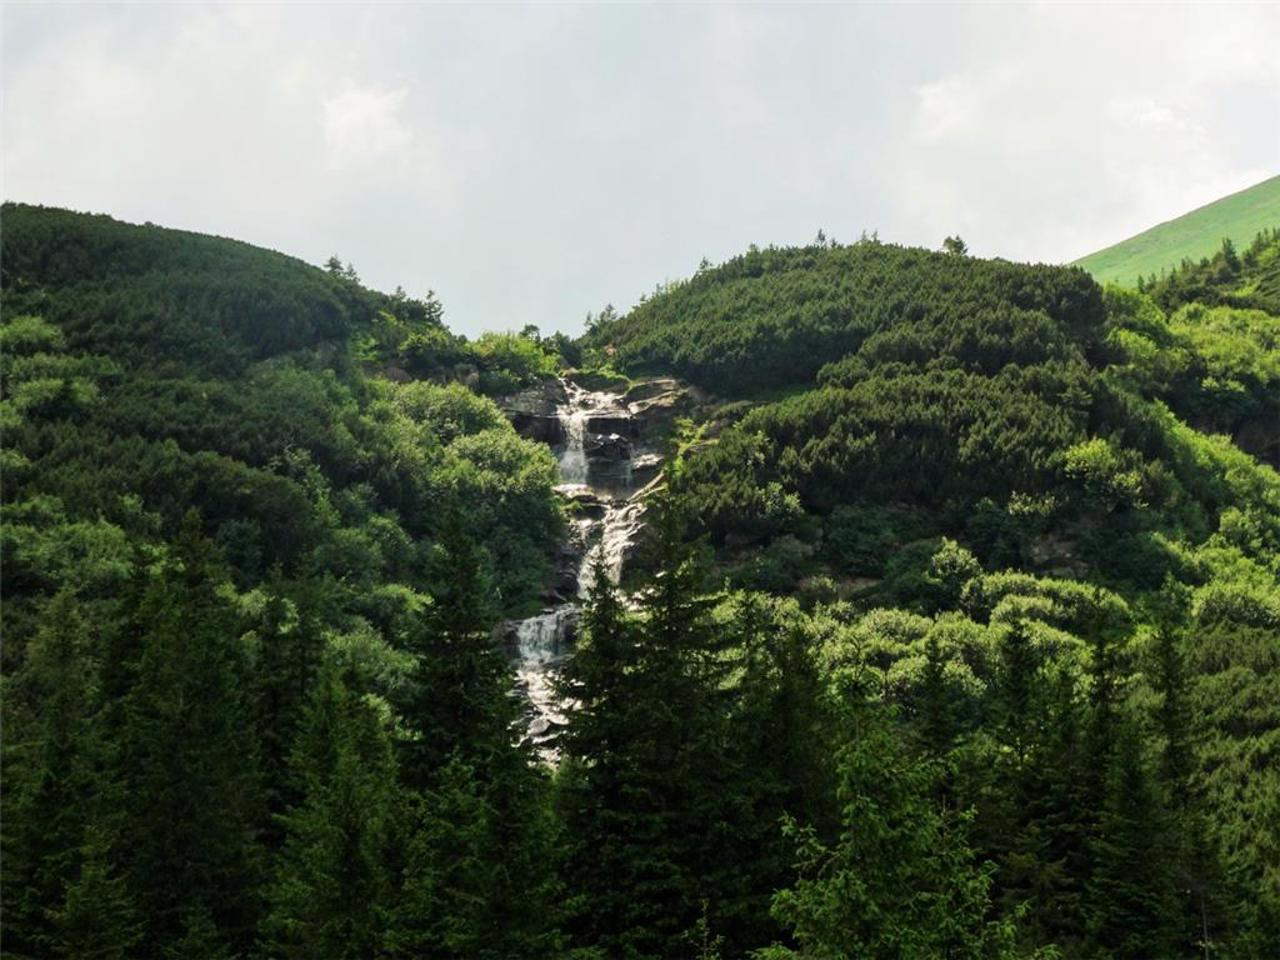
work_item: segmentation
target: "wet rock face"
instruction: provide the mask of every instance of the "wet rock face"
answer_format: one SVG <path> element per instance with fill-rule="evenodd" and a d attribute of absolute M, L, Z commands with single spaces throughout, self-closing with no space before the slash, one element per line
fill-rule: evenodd
<path fill-rule="evenodd" d="M 499 399 L 498 404 L 508 415 L 519 414 L 535 417 L 557 417 L 559 410 L 568 402 L 565 387 L 559 380 L 547 379 L 511 395 Z"/>
<path fill-rule="evenodd" d="M 622 382 L 571 374 L 566 380 L 547 380 L 499 400 L 499 405 L 522 436 L 560 449 L 572 443 L 581 443 L 589 458 L 594 451 L 601 460 L 617 460 L 624 454 L 621 444 L 604 438 L 620 437 L 631 443 L 632 447 L 655 446 L 674 418 L 688 414 L 705 399 L 696 389 L 667 378 L 641 381 L 628 387 Z M 577 423 L 570 424 L 564 413 L 571 408 L 577 412 Z M 569 425 L 577 431 L 577 436 L 570 436 Z"/>
<path fill-rule="evenodd" d="M 584 484 L 563 484 L 555 489 L 568 505 L 570 514 L 578 519 L 595 520 L 603 519 L 607 509 L 608 505 L 597 492 Z"/>
<path fill-rule="evenodd" d="M 629 439 L 619 434 L 605 434 L 587 433 L 585 440 L 584 447 L 588 460 L 625 461 L 630 460 L 632 452 L 632 445 Z"/>
<path fill-rule="evenodd" d="M 589 415 L 586 419 L 586 429 L 589 434 L 604 435 L 615 435 L 631 439 L 639 436 L 642 423 L 628 413 L 610 413 L 599 415 Z"/>
<path fill-rule="evenodd" d="M 640 402 L 647 401 L 666 394 L 681 393 L 685 392 L 685 388 L 676 380 L 667 378 L 658 378 L 639 382 L 630 387 L 624 396 L 624 400 L 629 406 Z"/>
<path fill-rule="evenodd" d="M 633 457 L 631 464 L 631 473 L 633 482 L 638 486 L 643 486 L 656 477 L 661 469 L 663 458 L 659 453 L 646 453 Z"/>
<path fill-rule="evenodd" d="M 517 433 L 526 438 L 554 446 L 564 443 L 566 439 L 562 422 L 558 416 L 533 414 L 517 410 L 507 410 L 506 413 Z"/>

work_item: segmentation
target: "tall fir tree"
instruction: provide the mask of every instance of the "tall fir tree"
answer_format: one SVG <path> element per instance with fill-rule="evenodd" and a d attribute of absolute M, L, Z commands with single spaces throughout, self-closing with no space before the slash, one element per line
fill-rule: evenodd
<path fill-rule="evenodd" d="M 719 898 L 705 920 L 718 926 L 721 945 L 733 955 L 778 938 L 783 932 L 768 910 L 773 893 L 792 880 L 792 846 L 777 828 L 785 814 L 812 825 L 823 840 L 834 836 L 837 821 L 830 770 L 832 716 L 811 638 L 793 605 L 750 592 L 736 597 L 722 626 L 736 666 L 727 755 L 730 784 L 726 795 L 732 798 L 731 829 L 717 858 L 713 882 Z"/>
<path fill-rule="evenodd" d="M 56 942 L 71 950 L 73 943 L 51 928 L 73 885 L 70 908 L 75 914 L 74 950 L 92 941 L 94 920 L 105 918 L 91 901 L 107 891 L 96 882 L 112 883 L 106 822 L 112 795 L 105 770 L 105 745 L 102 738 L 99 664 L 92 651 L 98 636 L 75 593 L 65 588 L 46 603 L 37 632 L 27 647 L 20 669 L 4 683 L 4 836 L 2 889 L 6 948 L 16 954 L 41 952 Z M 96 830 L 92 844 L 85 832 L 89 824 Z M 93 863 L 86 862 L 86 851 L 92 854 Z"/>
<path fill-rule="evenodd" d="M 724 741 L 727 721 L 723 658 L 709 620 L 710 599 L 704 594 L 704 573 L 695 549 L 685 541 L 685 522 L 669 493 L 652 498 L 648 507 L 655 578 L 639 597 L 640 616 L 635 623 L 621 614 L 607 579 L 599 580 L 588 610 L 585 642 L 571 670 L 583 708 L 573 721 L 566 747 L 571 781 L 566 790 L 566 834 L 575 845 L 568 855 L 574 907 L 571 930 L 579 945 L 603 949 L 606 954 L 639 957 L 679 956 L 681 935 L 697 925 L 704 898 L 715 909 L 720 895 L 713 868 L 732 831 L 725 788 L 729 773 Z"/>
<path fill-rule="evenodd" d="M 455 511 L 444 525 L 435 579 L 439 586 L 431 614 L 409 638 L 416 665 L 399 708 L 411 735 L 401 743 L 403 781 L 417 793 L 407 869 L 405 909 L 400 910 L 395 937 L 398 950 L 461 957 L 539 957 L 555 942 L 555 835 L 547 774 L 537 766 L 531 750 L 517 743 L 518 706 L 511 693 L 515 679 L 492 630 L 495 608 L 484 556 Z M 442 869 L 439 861 L 458 858 L 457 870 Z M 467 869 L 469 863 L 484 863 L 482 874 Z"/>
<path fill-rule="evenodd" d="M 116 866 L 119 856 L 108 829 L 90 824 L 80 853 L 78 874 L 68 886 L 61 900 L 46 911 L 53 929 L 45 945 L 52 954 L 70 960 L 124 960 L 136 956 L 135 950 L 143 936 L 143 926 L 125 882 Z M 13 948 L 7 932 L 6 948 Z"/>
<path fill-rule="evenodd" d="M 1104 800 L 1088 844 L 1093 866 L 1087 888 L 1090 939 L 1099 955 L 1122 960 L 1175 956 L 1186 945 L 1178 930 L 1178 914 L 1173 857 L 1170 849 L 1167 811 L 1162 805 L 1138 729 L 1131 720 L 1117 720 L 1109 767 L 1106 772 Z"/>
<path fill-rule="evenodd" d="M 262 864 L 254 842 L 265 824 L 257 764 L 258 754 L 245 693 L 249 687 L 246 656 L 238 635 L 236 611 L 221 589 L 226 581 L 212 544 L 204 537 L 195 511 L 187 515 L 169 558 L 131 616 L 142 643 L 134 684 L 124 703 L 123 724 L 115 759 L 123 787 L 124 818 L 122 844 L 128 880 L 147 923 L 144 950 L 160 954 L 184 937 L 191 915 L 206 913 L 226 946 L 242 951 L 250 946 L 259 908 L 258 893 Z"/>
<path fill-rule="evenodd" d="M 290 761 L 301 802 L 282 817 L 285 839 L 268 895 L 270 910 L 263 926 L 270 956 L 299 959 L 317 957 L 353 960 L 386 956 L 395 892 L 393 849 L 399 837 L 402 802 L 386 717 L 362 695 L 352 689 L 337 666 L 328 666 L 314 687 Z"/>
<path fill-rule="evenodd" d="M 269 817 L 261 843 L 272 853 L 277 852 L 283 840 L 282 814 L 302 798 L 296 793 L 297 779 L 290 774 L 290 754 L 297 738 L 313 683 L 323 663 L 325 649 L 324 624 L 327 613 L 332 623 L 332 585 L 315 576 L 287 582 L 279 566 L 273 568 L 263 588 L 265 599 L 246 636 L 252 655 L 251 711 L 260 734 L 261 772 L 265 807 Z"/>
<path fill-rule="evenodd" d="M 438 772 L 455 756 L 476 767 L 482 777 L 486 763 L 509 747 L 517 709 L 508 694 L 511 682 L 510 669 L 491 632 L 494 616 L 491 587 L 480 547 L 469 537 L 458 515 L 452 513 L 444 526 L 433 575 L 439 585 L 431 611 L 408 637 L 409 650 L 416 662 L 408 686 L 397 702 L 412 735 L 401 744 L 401 766 L 405 782 L 416 790 L 430 789 Z"/>

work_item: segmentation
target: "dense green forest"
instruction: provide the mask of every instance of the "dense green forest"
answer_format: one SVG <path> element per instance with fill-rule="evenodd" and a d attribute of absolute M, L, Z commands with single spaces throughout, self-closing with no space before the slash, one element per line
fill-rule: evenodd
<path fill-rule="evenodd" d="M 3 954 L 31 958 L 895 958 L 1271 958 L 1280 939 L 1280 347 L 1280 232 L 1131 289 L 1099 288 L 1081 269 L 1013 264 L 863 242 L 751 251 L 596 323 L 580 343 L 527 331 L 468 340 L 450 333 L 437 300 L 371 291 L 336 257 L 323 269 L 240 243 L 49 209 L 8 205 L 3 209 Z M 510 669 L 491 629 L 499 618 L 536 608 L 568 520 L 549 449 L 518 437 L 491 397 L 583 363 L 621 375 L 678 374 L 717 398 L 711 417 L 678 425 L 625 596 L 599 568 L 561 688 L 575 703 L 556 768 L 519 743 Z"/>

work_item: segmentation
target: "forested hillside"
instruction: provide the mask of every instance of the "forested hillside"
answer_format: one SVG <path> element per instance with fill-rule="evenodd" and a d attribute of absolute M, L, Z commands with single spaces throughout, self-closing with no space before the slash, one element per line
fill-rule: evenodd
<path fill-rule="evenodd" d="M 1067 956 L 1190 956 L 1206 946 L 1224 956 L 1263 956 L 1280 937 L 1280 860 L 1273 842 L 1280 803 L 1276 656 L 1280 655 L 1280 479 L 1276 472 L 1276 312 L 1268 296 L 1278 248 L 1270 231 L 1237 257 L 1232 248 L 1137 291 L 1098 288 L 1079 270 L 981 261 L 876 243 L 750 252 L 671 288 L 589 335 L 590 347 L 624 371 L 671 368 L 731 399 L 714 421 L 690 429 L 672 489 L 730 589 L 785 597 L 805 609 L 816 673 L 842 689 L 835 702 L 880 716 L 917 755 L 937 764 L 930 789 L 951 808 L 972 811 L 968 839 L 1024 948 L 1053 944 Z M 836 885 L 842 850 L 828 842 L 806 862 L 813 873 L 774 907 L 814 957 L 858 952 L 849 886 Z"/>
<path fill-rule="evenodd" d="M 947 352 L 961 355 L 965 363 L 991 372 L 1010 362 L 1021 364 L 1060 359 L 1066 351 L 1089 350 L 1100 334 L 1104 316 L 1100 291 L 1084 272 L 971 259 L 867 241 L 849 246 L 817 244 L 806 247 L 756 249 L 670 286 L 618 320 L 596 326 L 587 342 L 609 347 L 617 365 L 628 370 L 673 370 L 713 390 L 732 396 L 805 384 L 827 363 L 858 351 L 882 361 L 942 362 Z"/>
<path fill-rule="evenodd" d="M 243 244 L 38 208 L 3 209 L 4 620 L 3 941 L 6 956 L 90 958 L 842 958 L 1225 958 L 1267 960 L 1280 942 L 1280 483 L 1275 469 L 1276 234 L 1138 290 L 1101 289 L 1080 269 L 984 261 L 875 242 L 752 251 L 670 287 L 575 344 L 530 332 L 465 341 L 446 330 L 438 302 L 372 292 L 336 259 L 326 271 Z M 489 398 L 581 361 L 608 383 L 651 372 L 688 378 L 714 413 L 676 424 L 663 478 L 647 492 L 644 536 L 620 589 L 599 563 L 560 687 L 569 713 L 555 766 L 519 745 L 511 671 L 491 631 L 499 617 L 536 604 L 571 512 L 555 498 L 556 464 L 547 448 L 519 438 Z"/>
<path fill-rule="evenodd" d="M 299 915 L 326 916 L 338 902 L 368 898 L 370 928 L 387 920 L 378 890 L 395 871 L 449 860 L 464 836 L 433 836 L 430 815 L 392 790 L 400 775 L 422 785 L 452 761 L 455 776 L 475 765 L 456 802 L 482 803 L 490 764 L 507 764 L 523 791 L 542 783 L 510 740 L 504 658 L 488 641 L 495 617 L 537 598 L 563 525 L 549 450 L 518 437 L 493 402 L 460 384 L 375 376 L 389 363 L 453 379 L 451 363 L 478 359 L 485 351 L 447 333 L 437 303 L 367 291 L 348 267 L 325 271 L 246 244 L 55 210 L 6 205 L 3 214 L 4 649 L 4 948 L 11 956 L 240 956 L 255 946 L 299 956 L 369 956 L 367 935 L 346 921 L 330 932 L 340 949 L 296 933 Z M 518 380 L 527 370 L 471 363 L 470 379 Z M 497 834 L 473 824 L 467 842 L 502 844 Z"/>

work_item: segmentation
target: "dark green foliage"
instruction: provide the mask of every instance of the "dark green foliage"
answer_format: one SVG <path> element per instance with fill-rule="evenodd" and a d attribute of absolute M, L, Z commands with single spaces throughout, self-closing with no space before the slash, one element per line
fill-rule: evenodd
<path fill-rule="evenodd" d="M 973 260 L 956 237 L 943 254 L 862 243 L 752 252 L 663 290 L 623 319 L 607 308 L 583 345 L 525 330 L 467 341 L 447 331 L 436 299 L 374 293 L 336 256 L 323 271 L 242 244 L 37 208 L 6 206 L 0 334 L 4 584 L 2 877 L 5 956 L 40 958 L 481 958 L 1028 957 L 1265 960 L 1280 940 L 1280 478 L 1268 465 L 1276 389 L 1273 235 L 1160 282 L 1151 295 L 1095 288 L 1080 271 Z M 599 564 L 562 689 L 573 704 L 554 775 L 523 745 L 510 669 L 493 627 L 544 589 L 564 526 L 551 453 L 518 437 L 484 391 L 511 390 L 613 345 L 622 368 L 680 371 L 740 400 L 705 424 L 680 423 L 662 484 L 646 493 L 646 530 L 623 597 Z"/>
<path fill-rule="evenodd" d="M 196 367 L 225 376 L 255 359 L 340 340 L 372 319 L 378 300 L 349 281 L 326 274 L 295 259 L 222 238 L 125 224 L 107 217 L 18 204 L 3 205 L 5 227 L 3 281 L 10 312 L 37 311 L 64 330 L 73 351 L 108 352 L 125 358 L 128 364 L 171 373 Z"/>
<path fill-rule="evenodd" d="M 386 936 L 394 900 L 393 851 L 402 810 L 391 741 L 385 728 L 386 720 L 377 705 L 351 691 L 337 670 L 330 668 L 314 685 L 290 763 L 300 803 L 282 817 L 285 836 L 274 879 L 268 889 L 269 911 L 263 926 L 270 956 L 293 957 L 371 958 L 386 955 Z"/>
<path fill-rule="evenodd" d="M 666 290 L 615 322 L 602 323 L 590 334 L 589 343 L 614 346 L 618 362 L 626 368 L 674 370 L 714 390 L 733 395 L 808 382 L 827 361 L 860 351 L 874 362 L 920 362 L 952 353 L 966 368 L 994 373 L 1007 363 L 1030 364 L 1070 357 L 1072 340 L 1089 347 L 1099 335 L 1104 315 L 1098 289 L 1084 271 L 983 261 L 865 241 L 851 246 L 755 249 Z"/>
<path fill-rule="evenodd" d="M 138 911 L 147 918 L 149 944 L 166 950 L 181 938 L 192 910 L 206 912 L 230 946 L 246 947 L 254 922 L 261 863 L 251 839 L 264 818 L 257 751 L 244 692 L 248 687 L 247 657 L 236 633 L 234 610 L 219 592 L 220 581 L 212 546 L 199 532 L 199 517 L 190 513 L 170 558 L 129 617 L 141 640 L 134 687 L 126 697 L 114 760 L 125 803 L 121 837 L 131 889 L 138 891 Z"/>
<path fill-rule="evenodd" d="M 68 951 L 86 949 L 101 935 L 105 943 L 121 936 L 120 950 L 131 941 L 122 929 L 114 934 L 103 927 L 116 897 L 123 899 L 118 878 L 111 876 L 110 835 L 103 830 L 107 783 L 102 732 L 95 722 L 100 703 L 100 670 L 94 649 L 94 633 L 83 608 L 70 591 L 63 590 L 47 603 L 47 619 L 30 643 L 21 669 L 4 683 L 4 791 L 6 830 L 4 835 L 2 888 L 7 947 L 15 951 L 33 951 L 60 942 Z"/>
<path fill-rule="evenodd" d="M 1260 232 L 1242 254 L 1238 253 L 1229 239 L 1224 239 L 1222 246 L 1214 256 L 1201 259 L 1198 263 L 1186 259 L 1176 270 L 1140 283 L 1139 287 L 1165 309 L 1171 311 L 1180 305 L 1193 302 L 1213 306 L 1219 305 L 1263 310 L 1273 315 L 1280 315 L 1280 227 Z"/>
<path fill-rule="evenodd" d="M 407 639 L 407 650 L 415 656 L 414 668 L 398 706 L 414 728 L 404 743 L 402 764 L 407 782 L 419 789 L 427 788 L 452 754 L 470 763 L 485 762 L 506 748 L 515 718 L 515 706 L 505 694 L 509 680 L 507 664 L 484 626 L 492 621 L 491 595 L 481 564 L 480 551 L 456 524 L 446 534 L 436 576 L 443 585 L 429 617 L 422 617 Z"/>
<path fill-rule="evenodd" d="M 641 597 L 639 619 L 624 612 L 602 568 L 585 617 L 584 646 L 568 673 L 569 690 L 583 703 L 568 740 L 562 793 L 568 849 L 567 868 L 571 887 L 581 892 L 571 911 L 570 931 L 581 946 L 598 946 L 611 956 L 680 957 L 679 936 L 697 923 L 703 897 L 719 908 L 731 865 L 720 857 L 732 836 L 728 810 L 734 798 L 725 791 L 726 764 L 721 679 L 724 673 L 696 550 L 684 542 L 685 518 L 667 497 L 650 506 L 656 575 Z"/>
<path fill-rule="evenodd" d="M 132 956 L 142 936 L 143 928 L 123 878 L 118 875 L 115 866 L 119 856 L 104 832 L 91 828 L 80 851 L 79 875 L 67 886 L 62 902 L 47 911 L 53 934 L 42 944 L 68 960 L 124 960 Z"/>
<path fill-rule="evenodd" d="M 1126 725 L 1116 731 L 1116 743 L 1106 775 L 1105 792 L 1090 849 L 1093 870 L 1088 885 L 1089 936 L 1101 955 L 1119 958 L 1143 958 L 1169 955 L 1177 947 L 1186 948 L 1175 939 L 1174 916 L 1178 899 L 1166 818 L 1137 732 Z"/>
<path fill-rule="evenodd" d="M 511 744 L 507 666 L 487 641 L 493 619 L 541 589 L 563 523 L 552 492 L 555 464 L 546 449 L 518 439 L 496 406 L 460 385 L 394 384 L 361 373 L 366 341 L 393 330 L 444 335 L 438 303 L 365 290 L 349 267 L 330 273 L 243 244 L 46 209 L 6 205 L 3 256 L 4 323 L 0 328 L 4 490 L 4 908 L 6 952 L 28 956 L 245 957 L 260 948 L 274 955 L 367 955 L 392 949 L 404 880 L 398 846 L 411 836 L 415 804 L 390 757 L 394 744 L 429 718 L 396 716 L 385 703 L 413 686 L 413 639 L 447 618 L 447 635 L 479 639 L 485 684 L 473 691 L 467 731 L 443 717 L 432 733 L 442 754 L 479 745 L 506 758 L 485 772 L 486 860 L 511 864 L 506 879 L 488 878 L 483 910 L 519 903 L 494 956 L 521 941 L 540 956 L 552 927 L 547 782 Z M 485 604 L 457 609 L 442 544 L 462 508 L 471 511 L 464 544 L 483 579 Z M 328 696 L 327 761 L 297 738 L 318 722 L 306 709 L 322 692 Z"/>
<path fill-rule="evenodd" d="M 1225 879 L 1232 892 L 1228 930 L 1211 923 L 1207 937 L 1217 943 L 1233 943 L 1240 956 L 1263 956 L 1280 933 L 1280 853 L 1275 839 L 1280 835 L 1280 733 L 1280 630 L 1222 622 L 1196 630 L 1187 664 L 1191 675 L 1190 706 L 1198 741 L 1195 787 L 1203 792 L 1207 822 L 1221 855 Z M 1214 891 L 1208 891 L 1210 921 Z"/>
<path fill-rule="evenodd" d="M 793 929 L 799 950 L 771 949 L 763 957 L 866 958 L 1011 958 L 1016 956 L 1012 923 L 989 921 L 992 866 L 977 864 L 965 838 L 965 820 L 938 806 L 933 797 L 940 771 L 933 763 L 911 759 L 891 725 L 873 714 L 860 711 L 837 755 L 837 795 L 841 810 L 839 839 L 829 847 L 810 829 L 790 820 L 786 828 L 797 844 L 798 882 L 775 897 L 773 910 L 777 917 Z"/>

